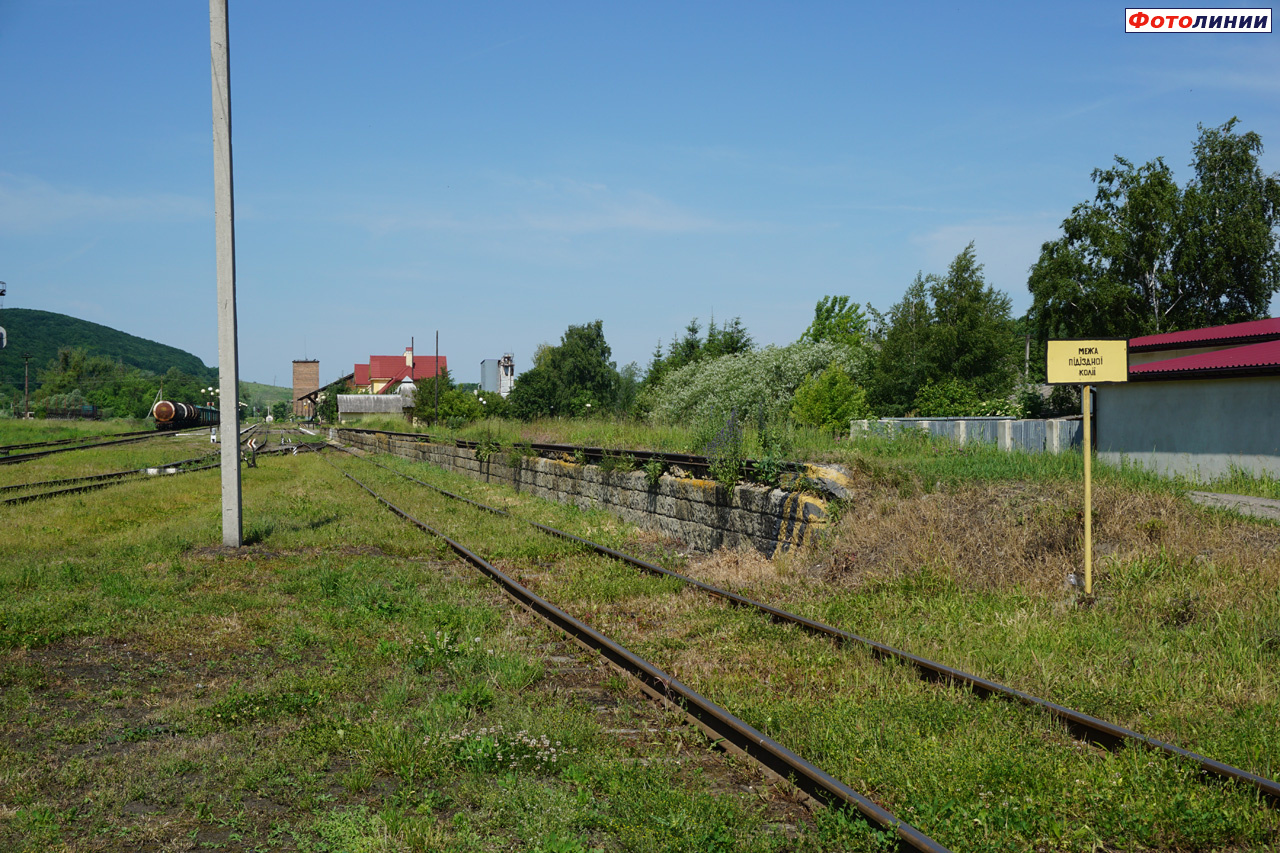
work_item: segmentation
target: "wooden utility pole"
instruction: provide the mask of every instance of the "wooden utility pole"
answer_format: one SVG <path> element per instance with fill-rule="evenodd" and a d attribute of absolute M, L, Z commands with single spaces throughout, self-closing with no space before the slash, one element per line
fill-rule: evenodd
<path fill-rule="evenodd" d="M 439 356 L 439 334 L 437 329 L 435 336 L 435 380 L 434 384 L 435 392 L 435 423 L 439 424 L 439 387 L 440 379 Z"/>
<path fill-rule="evenodd" d="M 216 256 L 220 395 L 222 402 L 220 420 L 222 435 L 221 460 L 223 544 L 228 547 L 240 547 L 243 542 L 242 510 L 239 453 L 238 350 L 235 284 L 234 208 L 227 0 L 210 0 L 210 13 Z"/>

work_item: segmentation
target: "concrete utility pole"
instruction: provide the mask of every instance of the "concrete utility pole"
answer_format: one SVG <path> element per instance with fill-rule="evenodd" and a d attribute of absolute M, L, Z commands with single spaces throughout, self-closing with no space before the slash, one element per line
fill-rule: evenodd
<path fill-rule="evenodd" d="M 238 345 L 235 288 L 234 210 L 228 24 L 228 0 L 210 0 L 211 57 L 217 290 L 220 398 L 229 402 L 220 410 L 223 544 L 228 547 L 240 547 L 243 542 L 242 507 L 239 456 Z"/>

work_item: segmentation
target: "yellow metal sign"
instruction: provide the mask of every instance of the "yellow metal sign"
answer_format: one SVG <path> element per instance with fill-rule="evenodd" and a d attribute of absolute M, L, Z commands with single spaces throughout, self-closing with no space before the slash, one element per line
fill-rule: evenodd
<path fill-rule="evenodd" d="M 1096 339 L 1092 340 L 1049 340 L 1047 354 L 1047 380 L 1049 384 L 1071 384 L 1090 385 L 1127 382 L 1128 376 L 1128 341 L 1124 339 Z"/>

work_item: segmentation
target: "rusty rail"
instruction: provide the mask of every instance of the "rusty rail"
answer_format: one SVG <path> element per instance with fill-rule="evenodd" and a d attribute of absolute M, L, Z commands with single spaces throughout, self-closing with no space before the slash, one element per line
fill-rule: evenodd
<path fill-rule="evenodd" d="M 457 554 L 500 586 L 507 595 L 585 647 L 600 654 L 613 665 L 635 677 L 650 693 L 678 709 L 724 744 L 756 761 L 776 776 L 787 780 L 805 794 L 828 805 L 845 805 L 857 810 L 864 818 L 882 830 L 894 833 L 899 849 L 924 853 L 947 853 L 948 849 L 756 729 L 646 660 L 629 651 L 534 593 L 466 547 L 382 497 L 367 485 L 327 460 L 340 474 L 353 482 L 392 512 L 424 532 L 442 540 Z"/>
<path fill-rule="evenodd" d="M 1280 782 L 1250 772 L 1007 686 L 834 627 L 696 580 L 608 547 L 548 526 L 518 518 L 507 511 L 485 505 L 420 480 L 370 459 L 364 461 L 449 497 L 486 511 L 522 521 L 548 534 L 576 542 L 592 550 L 650 573 L 679 580 L 736 606 L 754 609 L 767 615 L 775 622 L 795 625 L 812 634 L 834 639 L 844 644 L 861 645 L 877 658 L 897 660 L 911 665 L 927 681 L 944 681 L 964 686 L 983 697 L 996 696 L 1040 709 L 1062 721 L 1074 737 L 1113 750 L 1125 744 L 1142 745 L 1197 764 L 1204 774 L 1248 785 L 1258 790 L 1274 808 L 1280 805 Z"/>

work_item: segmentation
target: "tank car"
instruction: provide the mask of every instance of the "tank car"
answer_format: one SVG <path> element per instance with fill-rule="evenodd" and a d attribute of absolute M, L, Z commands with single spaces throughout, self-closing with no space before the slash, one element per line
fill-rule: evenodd
<path fill-rule="evenodd" d="M 175 430 L 218 425 L 219 421 L 219 411 L 212 407 L 180 402 L 162 400 L 153 405 L 152 413 L 158 430 Z"/>

